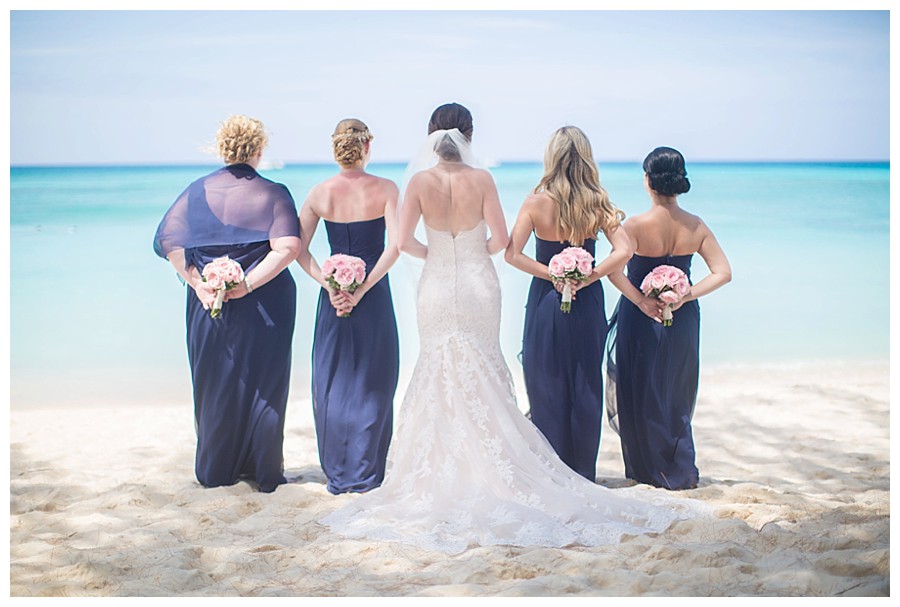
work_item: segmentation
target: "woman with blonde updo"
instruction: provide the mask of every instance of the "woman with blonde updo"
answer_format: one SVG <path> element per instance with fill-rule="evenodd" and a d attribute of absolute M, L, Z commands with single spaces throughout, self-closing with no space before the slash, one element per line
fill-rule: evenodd
<path fill-rule="evenodd" d="M 396 211 L 398 188 L 392 181 L 366 173 L 365 169 L 370 157 L 372 134 L 364 123 L 354 118 L 339 121 L 332 136 L 334 157 L 341 169 L 338 174 L 312 188 L 300 211 L 302 242 L 297 260 L 301 267 L 321 285 L 312 352 L 312 395 L 320 462 L 328 479 L 327 488 L 333 494 L 368 491 L 380 485 L 384 477 L 387 452 L 392 437 L 393 403 L 399 375 L 399 348 L 397 327 L 387 272 L 399 256 L 396 244 Z M 366 281 L 353 293 L 333 290 L 323 277 L 319 264 L 309 251 L 320 218 L 324 221 L 332 254 L 340 253 L 362 258 L 366 265 Z"/>
<path fill-rule="evenodd" d="M 262 492 L 270 492 L 284 482 L 282 453 L 284 420 L 289 385 L 291 350 L 296 311 L 296 286 L 287 267 L 300 251 L 299 225 L 293 199 L 287 188 L 260 175 L 256 170 L 268 141 L 262 122 L 245 116 L 230 116 L 218 130 L 216 151 L 226 165 L 191 184 L 173 204 L 159 224 L 154 243 L 155 253 L 169 260 L 187 286 L 187 345 L 193 384 L 197 441 L 195 470 L 198 481 L 207 488 L 233 484 L 242 478 L 254 481 Z M 203 277 L 203 268 L 216 258 L 227 257 L 239 263 L 245 277 L 227 291 L 219 316 L 213 318 L 209 310 L 217 295 Z"/>
<path fill-rule="evenodd" d="M 546 437 L 562 460 L 585 478 L 594 481 L 599 448 L 603 402 L 602 364 L 607 327 L 601 278 L 621 269 L 631 256 L 628 238 L 620 227 L 624 214 L 612 204 L 601 183 L 589 140 L 578 127 L 569 126 L 557 129 L 547 145 L 544 162 L 544 176 L 520 209 L 506 253 L 507 262 L 534 276 L 527 301 L 523 340 L 522 361 L 532 420 Z M 586 281 L 569 280 L 571 292 L 578 294 L 568 314 L 561 311 L 560 300 L 565 281 L 551 279 L 548 264 L 553 256 L 568 247 L 581 247 L 594 256 L 599 232 L 613 245 L 610 254 L 597 262 Z M 533 234 L 537 254 L 532 259 L 522 251 Z"/>

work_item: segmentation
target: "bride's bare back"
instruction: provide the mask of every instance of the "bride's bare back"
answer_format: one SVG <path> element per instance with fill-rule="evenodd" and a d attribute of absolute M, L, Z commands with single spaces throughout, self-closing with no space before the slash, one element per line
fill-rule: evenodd
<path fill-rule="evenodd" d="M 404 195 L 400 225 L 402 250 L 420 257 L 424 257 L 424 245 L 414 240 L 414 226 L 420 217 L 429 228 L 456 236 L 462 232 L 471 231 L 485 220 L 491 234 L 486 246 L 491 254 L 503 249 L 508 241 L 508 233 L 496 186 L 490 173 L 486 170 L 474 168 L 463 163 L 442 161 L 432 168 L 417 173 L 410 181 Z"/>
<path fill-rule="evenodd" d="M 473 229 L 485 218 L 484 208 L 485 198 L 496 193 L 492 179 L 486 171 L 473 168 L 465 164 L 446 162 L 418 174 L 410 181 L 407 193 L 408 198 L 417 198 L 425 224 L 435 230 L 449 232 L 454 235 Z"/>

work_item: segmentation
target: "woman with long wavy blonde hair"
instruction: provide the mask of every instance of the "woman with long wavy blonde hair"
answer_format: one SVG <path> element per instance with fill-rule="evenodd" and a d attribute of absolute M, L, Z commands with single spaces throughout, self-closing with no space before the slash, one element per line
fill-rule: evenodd
<path fill-rule="evenodd" d="M 522 361 L 532 420 L 545 436 L 563 461 L 582 476 L 595 481 L 597 455 L 599 450 L 603 397 L 602 359 L 608 327 L 600 278 L 621 270 L 632 255 L 629 240 L 620 225 L 625 215 L 612 204 L 600 181 L 589 140 L 578 127 L 567 126 L 559 129 L 551 136 L 545 152 L 543 176 L 533 193 L 525 199 L 513 228 L 505 257 L 510 264 L 534 276 L 527 301 L 523 339 Z M 595 257 L 597 239 L 600 232 L 613 248 L 605 258 L 596 259 L 592 270 L 584 281 L 552 279 L 548 265 L 552 257 L 568 247 L 580 247 Z M 577 297 L 567 314 L 561 310 L 561 295 L 566 284 Z M 530 257 L 522 251 L 533 233 L 536 244 L 535 258 Z"/>

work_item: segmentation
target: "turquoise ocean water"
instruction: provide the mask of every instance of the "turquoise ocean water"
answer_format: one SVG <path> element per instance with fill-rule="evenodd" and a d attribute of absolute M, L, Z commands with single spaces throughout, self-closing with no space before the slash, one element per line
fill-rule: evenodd
<path fill-rule="evenodd" d="M 11 399 L 12 407 L 64 402 L 190 400 L 184 333 L 184 291 L 169 263 L 154 256 L 151 245 L 156 226 L 169 205 L 189 182 L 216 167 L 197 166 L 155 167 L 12 167 L 10 175 L 10 323 Z M 715 232 L 733 265 L 734 281 L 701 301 L 701 353 L 703 365 L 803 362 L 821 360 L 887 360 L 889 353 L 889 169 L 888 163 L 743 164 L 689 164 L 692 191 L 679 199 L 683 207 L 700 215 Z M 295 264 L 290 268 L 298 284 L 299 301 L 294 345 L 292 397 L 308 397 L 311 337 L 318 287 Z M 501 344 L 510 367 L 516 367 L 529 277 L 506 265 L 501 271 L 503 307 Z M 601 178 L 615 203 L 630 216 L 648 208 L 640 164 L 601 164 Z M 417 350 L 413 289 L 402 261 L 390 273 L 401 334 L 401 365 L 411 369 Z M 510 227 L 521 202 L 541 176 L 540 164 L 503 164 L 492 169 Z M 336 173 L 335 165 L 291 165 L 261 173 L 289 187 L 299 207 L 312 185 Z M 370 165 L 369 172 L 400 181 L 403 165 Z M 320 258 L 328 252 L 324 230 L 318 230 L 313 251 Z M 611 314 L 619 294 L 606 280 L 607 309 Z M 707 273 L 699 256 L 694 263 L 695 281 Z"/>

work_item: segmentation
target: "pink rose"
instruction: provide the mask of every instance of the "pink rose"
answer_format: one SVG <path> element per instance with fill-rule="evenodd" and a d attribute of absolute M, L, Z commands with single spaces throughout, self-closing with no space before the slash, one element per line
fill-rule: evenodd
<path fill-rule="evenodd" d="M 667 267 L 665 273 L 666 283 L 670 286 L 674 286 L 680 280 L 683 274 L 679 269 L 672 267 Z"/>
<path fill-rule="evenodd" d="M 322 272 L 324 276 L 329 276 L 333 274 L 335 270 L 335 265 L 332 258 L 327 258 L 324 262 L 321 267 Z"/>
<path fill-rule="evenodd" d="M 577 268 L 580 273 L 585 276 L 586 276 L 592 272 L 591 260 L 587 259 L 580 259 L 577 263 Z"/>
<path fill-rule="evenodd" d="M 240 282 L 243 278 L 243 272 L 239 266 L 236 263 L 235 266 L 230 269 L 226 276 L 226 282 L 233 284 Z"/>
<path fill-rule="evenodd" d="M 666 286 L 666 279 L 662 272 L 653 272 L 649 277 L 649 284 L 652 290 L 660 290 Z"/>
<path fill-rule="evenodd" d="M 344 263 L 342 263 L 336 270 L 334 274 L 334 278 L 341 287 L 346 288 L 352 285 L 356 277 L 356 273 L 352 267 Z"/>
<path fill-rule="evenodd" d="M 564 269 L 565 272 L 570 272 L 575 270 L 577 263 L 575 256 L 570 253 L 564 251 L 559 254 L 558 255 L 560 263 Z"/>
<path fill-rule="evenodd" d="M 550 261 L 548 265 L 551 276 L 559 278 L 563 277 L 565 273 L 565 270 L 561 262 L 558 258 L 558 256 L 554 256 Z"/>
<path fill-rule="evenodd" d="M 365 279 L 366 274 L 365 271 L 365 267 L 364 263 L 362 264 L 356 264 L 355 269 L 355 279 L 357 283 L 361 284 Z"/>
<path fill-rule="evenodd" d="M 210 287 L 214 289 L 221 289 L 224 285 L 224 279 L 218 268 L 209 265 L 204 269 L 203 276 Z"/>
<path fill-rule="evenodd" d="M 240 264 L 226 256 L 215 259 L 206 266 L 205 270 L 213 271 L 218 276 L 222 283 L 227 285 L 236 283 L 243 279 L 243 271 Z"/>
<path fill-rule="evenodd" d="M 593 261 L 593 256 L 584 249 L 580 247 L 568 247 L 565 251 L 574 256 L 578 262 L 585 260 L 589 263 Z"/>
<path fill-rule="evenodd" d="M 673 304 L 678 302 L 681 298 L 676 292 L 671 290 L 667 290 L 659 294 L 658 298 L 661 301 L 668 304 Z"/>

